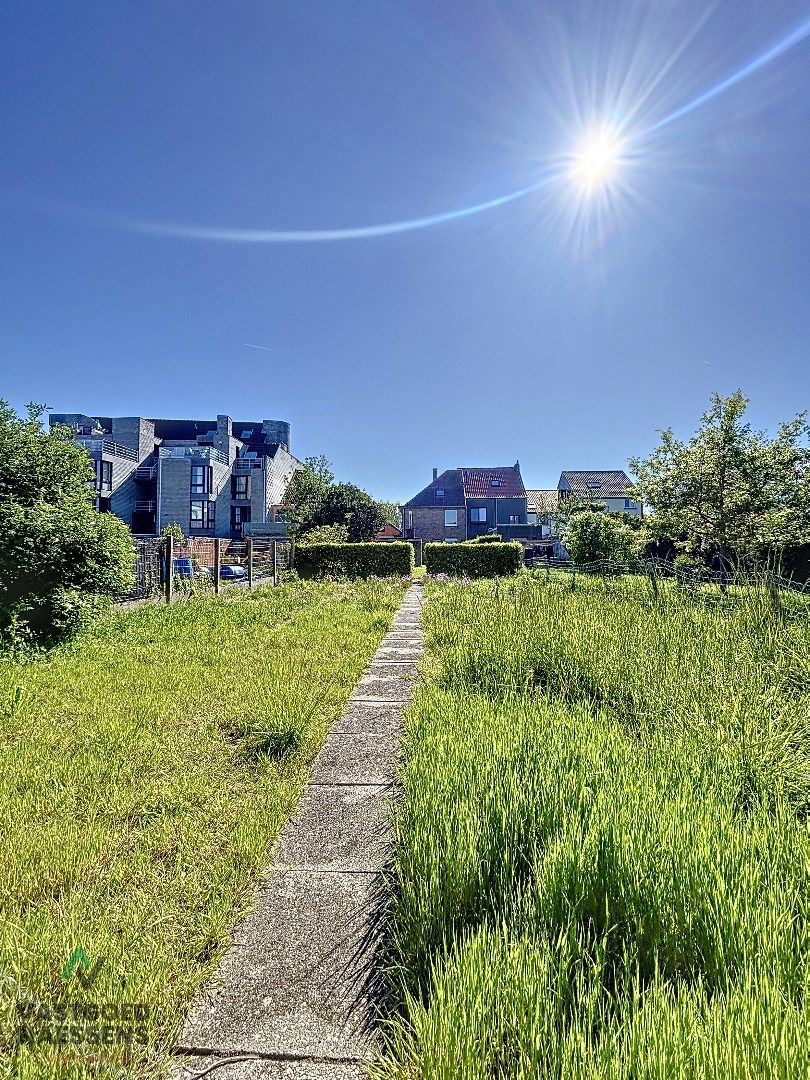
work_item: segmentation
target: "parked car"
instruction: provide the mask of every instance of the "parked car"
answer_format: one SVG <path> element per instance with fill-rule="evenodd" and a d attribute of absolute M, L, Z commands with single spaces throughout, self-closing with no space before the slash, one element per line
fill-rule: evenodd
<path fill-rule="evenodd" d="M 187 557 L 176 557 L 173 562 L 174 572 L 175 576 L 192 579 L 205 577 L 210 575 L 210 570 L 197 564 L 193 558 Z"/>
<path fill-rule="evenodd" d="M 220 579 L 238 579 L 245 578 L 247 574 L 246 568 L 238 564 L 221 564 L 220 569 Z"/>

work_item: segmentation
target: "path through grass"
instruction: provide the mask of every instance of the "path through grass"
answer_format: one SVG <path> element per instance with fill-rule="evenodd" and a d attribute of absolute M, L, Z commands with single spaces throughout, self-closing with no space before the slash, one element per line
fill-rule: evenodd
<path fill-rule="evenodd" d="M 403 593 L 402 585 L 377 582 L 349 585 L 311 582 L 195 600 L 170 607 L 149 606 L 105 619 L 72 643 L 35 662 L 0 661 L 0 1002 L 2 1006 L 2 1058 L 9 1075 L 22 1078 L 103 1076 L 145 1076 L 159 1073 L 191 996 L 210 973 L 254 881 L 267 863 L 268 846 L 301 792 L 310 760 L 374 651 Z M 14 1043 L 21 999 L 62 1010 L 86 1025 L 87 1004 L 110 1004 L 113 1025 L 120 1021 L 120 1006 L 146 1005 L 148 1050 L 80 1043 L 20 1050 Z M 65 982 L 59 975 L 75 947 L 83 947 L 92 964 L 104 959 L 97 980 L 85 991 L 75 975 Z M 37 1021 L 33 1031 L 54 1030 Z"/>
<path fill-rule="evenodd" d="M 763 593 L 719 603 L 669 590 L 656 599 L 645 584 L 584 579 L 575 585 L 525 573 L 508 582 L 432 585 L 425 610 L 426 678 L 408 714 L 403 799 L 398 810 L 390 985 L 398 1011 L 379 1076 L 430 1080 L 549 1077 L 564 1080 L 789 1080 L 806 1074 L 808 1016 L 808 712 L 810 705 L 810 640 L 807 621 L 793 601 L 780 616 Z"/>

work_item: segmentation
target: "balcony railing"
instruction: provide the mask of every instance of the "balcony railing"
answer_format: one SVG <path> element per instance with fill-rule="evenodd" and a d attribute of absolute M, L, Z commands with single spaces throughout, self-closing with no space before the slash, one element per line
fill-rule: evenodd
<path fill-rule="evenodd" d="M 147 482 L 155 480 L 157 473 L 157 469 L 154 465 L 150 467 L 140 467 L 134 470 L 133 476 L 136 481 L 140 481 Z"/>
<path fill-rule="evenodd" d="M 234 474 L 245 474 L 255 470 L 260 470 L 263 466 L 263 458 L 250 458 L 242 457 L 235 460 L 233 467 Z"/>
<path fill-rule="evenodd" d="M 185 458 L 196 460 L 215 461 L 226 466 L 229 464 L 227 457 L 214 447 L 178 446 L 176 447 L 159 447 L 159 455 L 161 459 L 170 458 Z"/>
<path fill-rule="evenodd" d="M 107 439 L 83 437 L 77 437 L 75 441 L 84 447 L 90 453 L 103 454 L 125 458 L 129 460 L 138 460 L 138 453 L 130 448 Z"/>
<path fill-rule="evenodd" d="M 156 504 L 155 500 L 139 500 L 134 503 L 134 511 L 141 513 L 148 513 L 150 514 L 155 513 L 156 508 Z"/>

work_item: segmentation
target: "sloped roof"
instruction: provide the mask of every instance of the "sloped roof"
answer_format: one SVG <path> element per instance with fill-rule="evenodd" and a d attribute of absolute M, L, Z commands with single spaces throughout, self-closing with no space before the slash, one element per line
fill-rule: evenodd
<path fill-rule="evenodd" d="M 558 489 L 526 489 L 526 493 L 528 505 L 527 508 L 529 512 L 535 511 L 539 514 L 550 513 L 558 509 L 559 501 L 559 493 Z"/>
<path fill-rule="evenodd" d="M 465 506 L 462 470 L 452 469 L 444 472 L 409 501 L 404 504 L 404 508 L 411 509 L 429 507 L 445 507 L 456 508 Z M 443 494 L 437 495 L 440 490 Z"/>
<path fill-rule="evenodd" d="M 579 496 L 596 499 L 603 498 L 624 498 L 632 482 L 623 470 L 611 470 L 609 471 L 562 471 L 561 480 L 565 479 L 572 491 Z"/>
<path fill-rule="evenodd" d="M 490 467 L 464 468 L 460 470 L 465 497 L 469 499 L 496 498 L 525 498 L 526 492 L 518 467 L 511 467 Z"/>

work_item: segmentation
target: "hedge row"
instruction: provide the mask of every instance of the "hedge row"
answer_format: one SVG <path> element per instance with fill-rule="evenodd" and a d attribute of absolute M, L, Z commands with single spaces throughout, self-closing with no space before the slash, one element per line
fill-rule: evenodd
<path fill-rule="evenodd" d="M 411 544 L 393 541 L 389 542 L 349 543 L 325 543 L 297 546 L 295 553 L 295 568 L 302 578 L 333 577 L 364 578 L 375 576 L 383 577 L 412 575 L 414 565 L 413 548 Z"/>
<path fill-rule="evenodd" d="M 502 576 L 516 573 L 523 563 L 524 550 L 521 544 L 516 542 L 488 543 L 430 543 L 425 546 L 425 565 L 429 574 L 465 575 L 469 577 L 487 577 Z"/>

